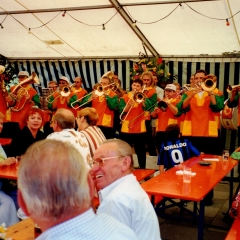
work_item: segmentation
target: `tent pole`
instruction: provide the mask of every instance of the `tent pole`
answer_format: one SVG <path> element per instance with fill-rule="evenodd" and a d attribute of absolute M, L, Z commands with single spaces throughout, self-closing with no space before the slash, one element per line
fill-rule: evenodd
<path fill-rule="evenodd" d="M 240 45 L 240 41 L 239 36 L 237 31 L 235 22 L 234 17 L 232 17 L 232 20 L 235 32 L 236 36 L 238 40 L 239 45 Z M 228 7 L 230 12 L 230 15 L 233 16 L 231 6 L 230 7 L 229 0 L 227 0 Z"/>
<path fill-rule="evenodd" d="M 159 56 L 159 53 L 157 51 L 151 44 L 145 36 L 140 30 L 137 26 L 133 26 L 134 22 L 133 21 L 127 13 L 119 3 L 117 0 L 109 0 L 115 8 L 119 13 L 124 20 L 138 37 L 144 45 L 150 52 L 153 56 Z"/>

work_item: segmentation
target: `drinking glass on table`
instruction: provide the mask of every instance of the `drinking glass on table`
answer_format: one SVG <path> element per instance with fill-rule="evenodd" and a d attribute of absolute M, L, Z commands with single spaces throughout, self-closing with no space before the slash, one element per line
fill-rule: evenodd
<path fill-rule="evenodd" d="M 190 183 L 191 182 L 191 178 L 192 172 L 190 167 L 188 167 L 184 166 L 183 171 L 183 183 Z"/>
<path fill-rule="evenodd" d="M 222 157 L 223 160 L 226 161 L 228 160 L 229 156 L 229 150 L 223 150 Z"/>

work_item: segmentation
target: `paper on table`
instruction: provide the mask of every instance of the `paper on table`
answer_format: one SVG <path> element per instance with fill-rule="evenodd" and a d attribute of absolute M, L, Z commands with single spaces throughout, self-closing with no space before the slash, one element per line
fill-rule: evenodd
<path fill-rule="evenodd" d="M 202 158 L 202 160 L 207 161 L 219 161 L 219 158 Z"/>
<path fill-rule="evenodd" d="M 183 175 L 183 171 L 181 170 L 179 170 L 175 172 L 177 173 L 175 174 L 179 175 Z M 195 176 L 196 174 L 197 173 L 193 172 L 192 171 L 191 176 Z"/>

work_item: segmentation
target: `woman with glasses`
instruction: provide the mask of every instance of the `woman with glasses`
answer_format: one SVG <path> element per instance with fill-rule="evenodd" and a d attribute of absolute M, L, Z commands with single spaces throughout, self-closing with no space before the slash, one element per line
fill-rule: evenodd
<path fill-rule="evenodd" d="M 96 125 L 98 121 L 99 117 L 95 108 L 87 107 L 79 111 L 78 112 L 77 123 L 78 127 L 78 131 L 79 131 L 85 135 L 88 141 L 91 155 L 93 158 L 93 155 L 95 151 L 99 146 L 100 144 L 106 140 L 106 139 L 103 133 L 100 128 L 96 126 Z"/>

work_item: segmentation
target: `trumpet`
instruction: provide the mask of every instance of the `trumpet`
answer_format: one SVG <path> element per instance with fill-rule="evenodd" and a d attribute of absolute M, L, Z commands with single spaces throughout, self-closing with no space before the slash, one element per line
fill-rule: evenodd
<path fill-rule="evenodd" d="M 24 96 L 28 94 L 28 92 L 26 88 L 22 87 L 22 85 L 27 84 L 33 83 L 40 84 L 40 81 L 38 77 L 35 72 L 32 72 L 32 75 L 26 79 L 22 81 L 17 85 L 15 86 L 13 90 L 10 94 L 11 97 L 16 101 L 16 105 L 12 107 L 11 106 L 11 110 L 17 112 L 19 111 L 25 106 L 27 99 L 25 99 L 21 106 L 21 103 L 20 105 L 21 100 Z"/>
<path fill-rule="evenodd" d="M 173 99 L 174 99 L 180 95 L 184 92 L 185 92 L 185 89 L 184 88 L 177 93 L 171 98 L 167 101 L 161 100 L 157 102 L 158 106 L 158 109 L 159 107 L 162 111 L 166 112 L 167 108 L 168 108 L 168 104 L 172 103 Z"/>
<path fill-rule="evenodd" d="M 75 101 L 71 103 L 72 108 L 76 109 L 80 108 L 85 105 L 92 101 L 93 99 L 94 98 L 89 98 L 89 100 L 82 104 L 77 106 L 73 106 L 77 103 L 80 102 L 85 98 L 88 96 L 92 95 L 93 93 L 94 92 L 98 97 L 104 95 L 104 88 L 111 86 L 116 83 L 107 84 L 109 85 L 105 86 L 104 86 L 100 83 L 98 83 L 94 85 L 93 90 L 93 91 L 80 98 Z"/>
<path fill-rule="evenodd" d="M 68 97 L 69 96 L 71 92 L 71 87 L 73 86 L 67 87 L 69 86 L 65 86 L 65 88 L 64 86 L 60 93 L 60 95 L 64 97 Z"/>
<path fill-rule="evenodd" d="M 235 90 L 233 89 L 240 87 L 240 83 L 239 85 L 232 85 L 234 86 L 228 85 L 226 89 L 226 91 L 229 93 L 233 91 L 231 90 Z"/>
<path fill-rule="evenodd" d="M 216 83 L 217 79 L 215 75 L 211 74 L 208 75 L 204 77 L 203 78 L 201 84 L 202 89 L 205 91 L 213 91 L 216 87 Z"/>

